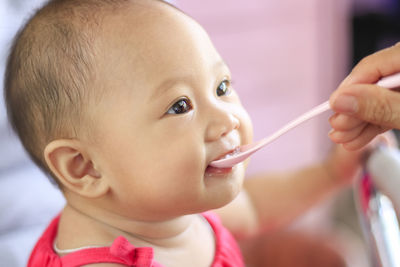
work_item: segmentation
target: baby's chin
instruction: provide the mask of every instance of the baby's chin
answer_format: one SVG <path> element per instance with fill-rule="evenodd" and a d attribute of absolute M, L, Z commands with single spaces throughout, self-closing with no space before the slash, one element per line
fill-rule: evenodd
<path fill-rule="evenodd" d="M 209 192 L 208 192 L 210 203 L 211 209 L 217 209 L 229 204 L 236 198 L 241 191 L 243 187 L 244 175 L 244 167 L 242 167 L 237 169 L 235 174 L 224 181 L 208 181 L 208 187 Z M 216 177 L 212 179 L 217 179 Z"/>

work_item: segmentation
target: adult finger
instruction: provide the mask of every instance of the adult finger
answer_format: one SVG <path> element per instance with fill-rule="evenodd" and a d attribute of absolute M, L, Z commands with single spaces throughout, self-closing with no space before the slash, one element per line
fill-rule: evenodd
<path fill-rule="evenodd" d="M 341 90 L 338 90 L 331 95 L 330 102 L 332 109 L 336 112 L 343 113 L 368 122 L 388 128 L 400 128 L 400 93 L 374 85 L 368 84 L 354 84 L 342 88 Z"/>
<path fill-rule="evenodd" d="M 375 83 L 380 79 L 395 73 L 400 72 L 400 42 L 395 45 L 391 47 L 381 50 L 371 55 L 364 58 L 355 66 L 351 72 L 341 84 L 340 84 L 339 88 L 352 84 L 361 83 L 371 84 Z"/>
<path fill-rule="evenodd" d="M 345 131 L 341 131 L 335 130 L 329 133 L 329 138 L 336 143 L 347 143 L 352 141 L 360 136 L 363 131 L 367 126 L 367 125 L 368 124 L 364 123 L 350 130 Z"/>
<path fill-rule="evenodd" d="M 331 126 L 334 130 L 341 131 L 347 131 L 355 128 L 364 123 L 366 123 L 362 120 L 358 119 L 358 118 L 343 114 L 339 113 L 336 113 L 329 118 L 329 122 Z"/>
<path fill-rule="evenodd" d="M 369 124 L 364 129 L 358 137 L 349 142 L 345 143 L 343 143 L 343 147 L 348 150 L 356 150 L 362 148 L 378 135 L 388 130 L 388 129 L 383 128 L 375 125 Z"/>

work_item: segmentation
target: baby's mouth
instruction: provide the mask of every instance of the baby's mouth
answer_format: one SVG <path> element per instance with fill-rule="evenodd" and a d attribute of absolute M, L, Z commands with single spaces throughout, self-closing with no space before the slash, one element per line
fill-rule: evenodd
<path fill-rule="evenodd" d="M 205 174 L 208 175 L 223 174 L 227 174 L 231 172 L 233 168 L 234 167 L 226 168 L 219 168 L 208 165 L 205 171 Z"/>
<path fill-rule="evenodd" d="M 232 171 L 233 167 L 225 168 L 221 168 L 215 167 L 208 165 L 205 172 L 207 173 L 205 174 L 224 174 L 228 173 Z M 213 161 L 222 159 L 230 157 L 240 152 L 240 148 L 239 146 L 234 149 L 231 150 L 217 158 L 213 160 Z"/>

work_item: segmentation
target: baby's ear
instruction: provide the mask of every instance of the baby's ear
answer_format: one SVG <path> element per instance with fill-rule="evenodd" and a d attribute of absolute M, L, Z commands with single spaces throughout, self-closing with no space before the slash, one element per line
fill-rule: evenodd
<path fill-rule="evenodd" d="M 91 159 L 87 154 L 78 140 L 70 139 L 59 139 L 51 142 L 44 148 L 44 157 L 47 164 L 50 169 L 58 179 L 63 186 L 76 193 L 84 197 L 95 198 L 102 196 L 109 190 L 109 186 L 107 182 L 95 168 Z"/>

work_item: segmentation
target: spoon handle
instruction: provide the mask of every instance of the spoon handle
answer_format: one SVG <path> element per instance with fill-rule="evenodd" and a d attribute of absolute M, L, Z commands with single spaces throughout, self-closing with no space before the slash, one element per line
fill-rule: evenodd
<path fill-rule="evenodd" d="M 396 73 L 382 78 L 376 83 L 376 85 L 389 89 L 396 89 L 400 87 L 400 73 Z"/>
<path fill-rule="evenodd" d="M 317 106 L 288 123 L 280 129 L 271 135 L 259 141 L 255 147 L 255 149 L 260 148 L 273 141 L 290 130 L 294 128 L 300 124 L 330 109 L 329 101 L 327 101 Z M 400 72 L 392 75 L 385 77 L 379 80 L 376 84 L 381 87 L 391 89 L 400 88 Z"/>
<path fill-rule="evenodd" d="M 301 124 L 306 121 L 326 111 L 330 110 L 330 106 L 329 101 L 327 101 L 317 106 L 306 112 L 297 118 L 291 121 L 284 126 L 280 129 L 271 135 L 261 140 L 257 146 L 261 147 L 273 141 L 290 130 Z"/>

